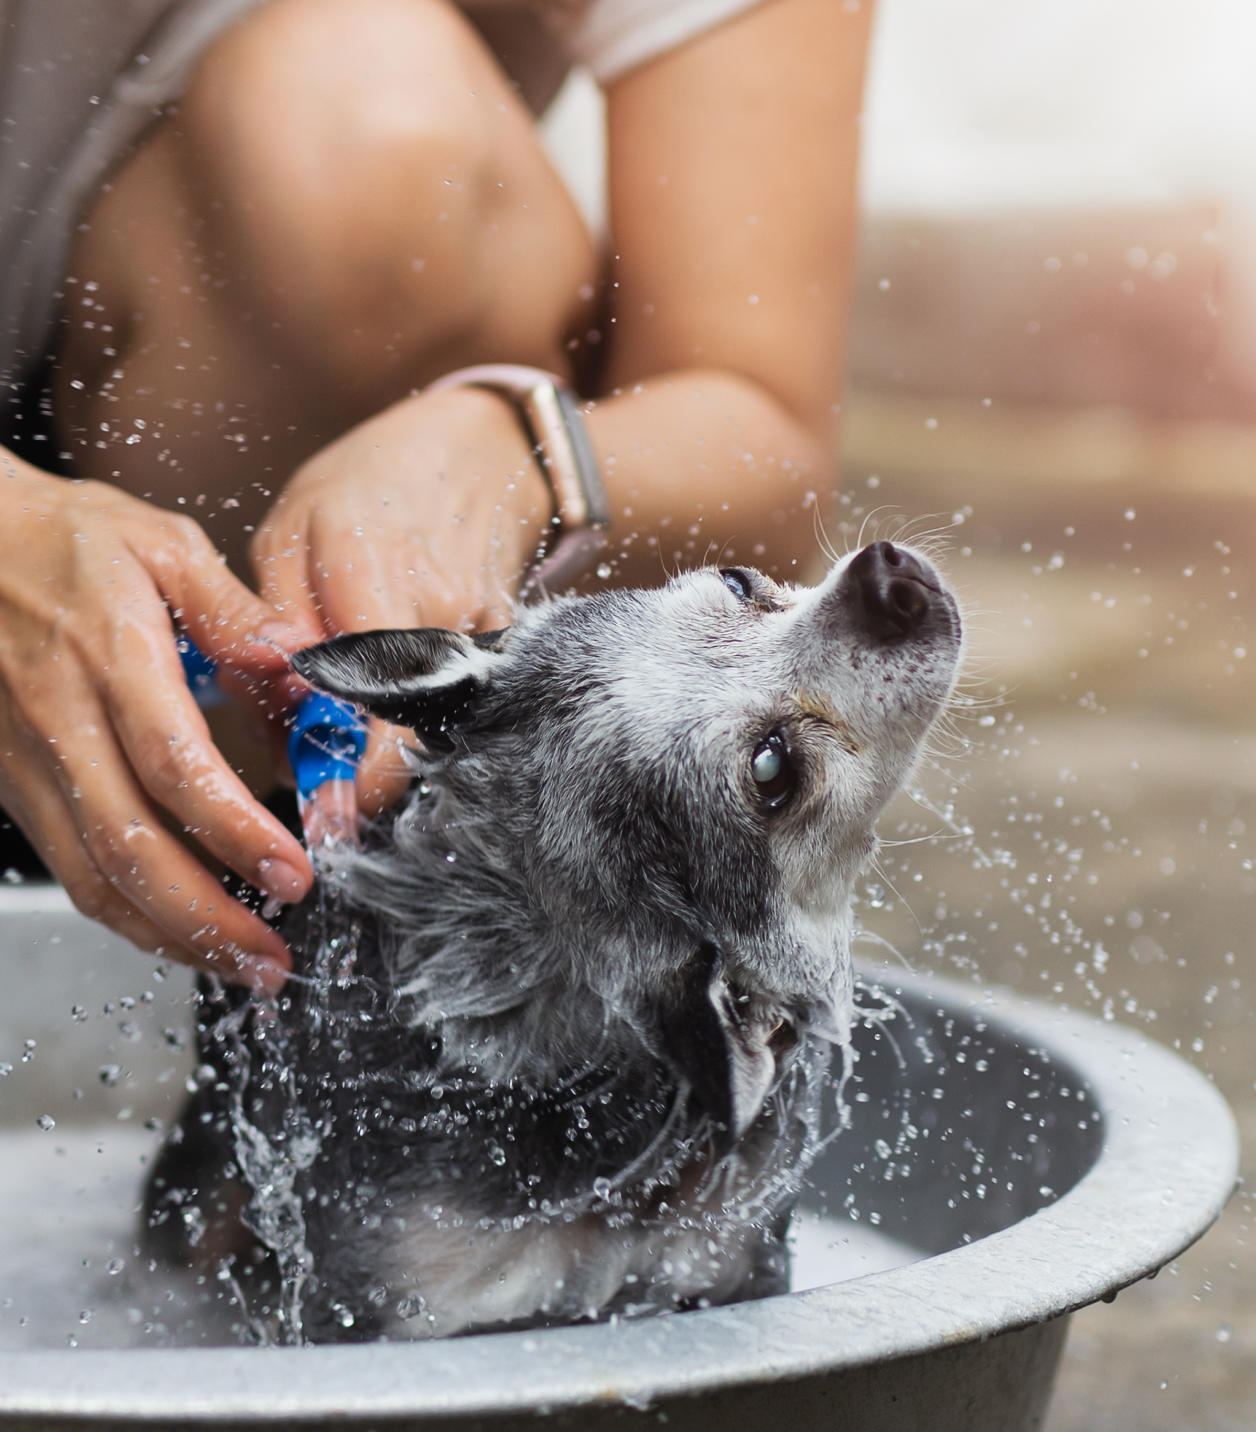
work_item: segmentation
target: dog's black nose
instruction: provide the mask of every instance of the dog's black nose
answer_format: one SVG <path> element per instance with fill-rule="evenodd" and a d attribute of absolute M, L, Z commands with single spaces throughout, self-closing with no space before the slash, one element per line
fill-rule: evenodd
<path fill-rule="evenodd" d="M 938 593 L 931 576 L 911 553 L 887 541 L 878 541 L 869 545 L 854 558 L 847 570 L 847 577 L 856 596 L 869 632 L 876 637 L 884 639 L 907 636 L 918 629 L 929 613 L 931 600 Z"/>

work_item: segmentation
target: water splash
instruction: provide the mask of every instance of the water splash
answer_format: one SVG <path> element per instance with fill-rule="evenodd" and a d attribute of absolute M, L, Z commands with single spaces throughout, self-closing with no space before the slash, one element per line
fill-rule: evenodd
<path fill-rule="evenodd" d="M 271 1009 L 250 1000 L 223 1016 L 216 1027 L 225 1045 L 229 1090 L 229 1113 L 236 1163 L 253 1194 L 241 1218 L 275 1257 L 281 1282 L 276 1311 L 279 1345 L 302 1346 L 302 1291 L 314 1263 L 305 1241 L 306 1226 L 296 1181 L 314 1163 L 322 1140 L 298 1102 L 294 1072 L 280 1027 Z M 252 1047 L 258 1044 L 259 1023 L 265 1026 L 272 1055 L 265 1059 L 260 1079 L 280 1088 L 284 1097 L 281 1128 L 270 1135 L 251 1121 L 245 1110 L 245 1096 L 254 1080 Z M 249 1306 L 233 1276 L 229 1275 L 246 1318 Z M 253 1039 L 246 1038 L 246 1024 L 256 1021 Z M 261 1326 L 256 1319 L 249 1318 L 255 1329 Z"/>
<path fill-rule="evenodd" d="M 275 1258 L 280 1281 L 272 1334 L 263 1321 L 250 1312 L 249 1299 L 227 1263 L 218 1274 L 230 1288 L 257 1340 L 287 1346 L 304 1345 L 303 1296 L 314 1269 L 302 1203 L 302 1177 L 316 1161 L 328 1129 L 310 1114 L 301 1077 L 303 1044 L 329 1032 L 337 1017 L 331 1008 L 331 990 L 352 980 L 360 931 L 344 914 L 340 892 L 333 877 L 320 881 L 302 943 L 313 955 L 306 973 L 291 975 L 283 999 L 301 1006 L 296 1020 L 282 1019 L 275 1004 L 251 997 L 227 1009 L 215 1022 L 214 1037 L 222 1046 L 228 1089 L 228 1114 L 236 1167 L 252 1193 L 241 1219 Z M 263 1093 L 267 1128 L 249 1116 L 258 1093 Z"/>

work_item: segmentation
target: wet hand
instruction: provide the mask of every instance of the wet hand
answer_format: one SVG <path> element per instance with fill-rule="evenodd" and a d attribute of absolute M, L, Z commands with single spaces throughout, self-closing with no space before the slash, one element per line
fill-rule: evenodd
<path fill-rule="evenodd" d="M 462 389 L 410 398 L 354 429 L 309 460 L 294 477 L 254 537 L 252 554 L 261 596 L 303 626 L 316 624 L 325 635 L 392 627 L 437 626 L 467 631 L 495 629 L 510 624 L 511 598 L 537 550 L 550 515 L 550 496 L 514 412 L 502 399 L 480 390 Z M 359 806 L 373 814 L 401 796 L 411 776 L 398 750 L 405 733 L 373 721 L 365 757 L 357 770 Z"/>
<path fill-rule="evenodd" d="M 232 576 L 193 519 L 159 510 L 100 483 L 73 483 L 41 473 L 0 449 L 0 800 L 66 888 L 77 908 L 143 948 L 274 992 L 292 963 L 284 942 L 262 919 L 226 896 L 221 883 L 165 825 L 173 820 L 241 877 L 282 902 L 300 899 L 313 881 L 302 845 L 255 800 L 218 751 L 186 685 L 171 617 L 220 665 L 223 685 L 235 696 L 276 720 L 299 694 L 286 653 L 312 640 L 310 631 L 280 617 Z"/>

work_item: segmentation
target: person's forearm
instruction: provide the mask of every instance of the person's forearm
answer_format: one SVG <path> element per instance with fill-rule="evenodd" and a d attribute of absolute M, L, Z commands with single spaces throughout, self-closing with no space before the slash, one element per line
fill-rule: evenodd
<path fill-rule="evenodd" d="M 612 509 L 611 544 L 601 570 L 610 565 L 614 575 L 591 583 L 652 584 L 679 568 L 709 561 L 745 561 L 785 581 L 795 576 L 816 548 L 816 512 L 833 487 L 836 463 L 830 440 L 813 432 L 761 386 L 731 372 L 693 368 L 661 375 L 599 400 L 586 418 L 601 464 Z"/>

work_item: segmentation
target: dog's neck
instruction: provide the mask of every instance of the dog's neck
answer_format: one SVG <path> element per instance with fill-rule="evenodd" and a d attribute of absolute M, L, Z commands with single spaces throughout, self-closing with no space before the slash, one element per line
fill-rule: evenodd
<path fill-rule="evenodd" d="M 455 802 L 446 790 L 423 783 L 376 850 L 342 853 L 329 874 L 351 905 L 368 914 L 378 934 L 383 975 L 400 1021 L 438 1036 L 441 1051 L 435 1079 L 456 1073 L 492 1084 L 522 1077 L 535 1084 L 570 1076 L 574 1070 L 636 1062 L 649 1057 L 637 1014 L 614 972 L 631 966 L 626 950 L 612 948 L 631 936 L 578 930 L 573 921 L 553 921 L 553 903 L 537 904 L 534 876 L 523 867 L 518 846 L 499 818 L 474 801 Z"/>

